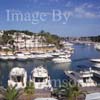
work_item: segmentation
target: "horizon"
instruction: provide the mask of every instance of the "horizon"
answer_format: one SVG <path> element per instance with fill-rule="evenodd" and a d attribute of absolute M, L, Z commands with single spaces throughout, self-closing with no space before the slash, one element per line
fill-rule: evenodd
<path fill-rule="evenodd" d="M 96 0 L 85 0 L 87 1 L 79 0 L 66 0 L 41 0 L 43 1 L 37 0 L 21 0 L 16 1 L 10 0 L 9 1 L 5 0 L 1 0 L 0 3 L 1 8 L 0 9 L 0 30 L 29 30 L 29 31 L 38 33 L 39 32 L 42 30 L 64 37 L 64 36 L 68 37 L 75 37 L 92 36 L 96 36 L 100 35 L 100 1 Z"/>

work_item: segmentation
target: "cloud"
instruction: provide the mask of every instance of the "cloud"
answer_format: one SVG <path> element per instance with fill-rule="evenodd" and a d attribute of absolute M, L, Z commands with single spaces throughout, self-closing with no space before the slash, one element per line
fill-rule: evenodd
<path fill-rule="evenodd" d="M 100 10 L 100 7 L 99 7 L 94 4 L 88 3 L 84 3 L 80 5 L 76 6 L 78 5 L 72 5 L 74 4 L 70 1 L 68 1 L 66 5 L 65 3 L 65 7 L 71 7 L 74 9 L 69 12 L 73 13 L 71 15 L 74 17 L 81 18 L 85 17 L 83 18 L 100 18 L 100 14 L 98 10 L 99 8 Z"/>
<path fill-rule="evenodd" d="M 92 4 L 88 4 L 86 3 L 82 5 L 75 8 L 74 11 L 74 16 L 77 17 L 84 18 L 82 17 L 87 18 L 100 18 L 100 13 L 95 11 L 93 11 L 94 7 L 94 5 Z M 90 10 L 90 8 L 91 8 L 91 9 Z"/>
<path fill-rule="evenodd" d="M 83 3 L 85 4 L 81 5 L 81 7 L 86 8 L 93 8 L 95 6 L 93 4 Z"/>

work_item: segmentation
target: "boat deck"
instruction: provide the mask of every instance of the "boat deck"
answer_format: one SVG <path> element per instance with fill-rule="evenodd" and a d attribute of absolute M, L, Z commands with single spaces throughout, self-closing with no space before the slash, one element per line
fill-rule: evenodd
<path fill-rule="evenodd" d="M 35 90 L 34 98 L 35 97 L 51 97 L 51 92 L 48 90 Z"/>

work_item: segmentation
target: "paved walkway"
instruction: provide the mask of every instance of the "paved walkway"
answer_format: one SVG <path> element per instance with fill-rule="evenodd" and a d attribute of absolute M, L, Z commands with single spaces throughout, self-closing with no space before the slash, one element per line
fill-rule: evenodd
<path fill-rule="evenodd" d="M 34 98 L 35 97 L 51 97 L 51 92 L 47 90 L 35 90 Z"/>

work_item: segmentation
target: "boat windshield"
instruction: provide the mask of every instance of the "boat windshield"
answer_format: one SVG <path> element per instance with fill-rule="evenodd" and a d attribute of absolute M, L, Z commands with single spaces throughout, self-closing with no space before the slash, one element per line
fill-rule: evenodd
<path fill-rule="evenodd" d="M 13 81 L 18 82 L 22 82 L 23 80 L 23 76 L 13 76 L 11 77 Z"/>
<path fill-rule="evenodd" d="M 43 82 L 45 78 L 40 77 L 36 77 L 35 80 L 35 82 Z"/>

